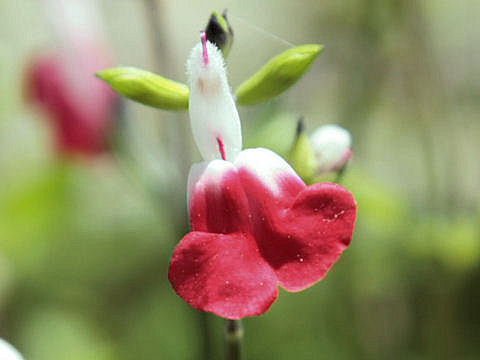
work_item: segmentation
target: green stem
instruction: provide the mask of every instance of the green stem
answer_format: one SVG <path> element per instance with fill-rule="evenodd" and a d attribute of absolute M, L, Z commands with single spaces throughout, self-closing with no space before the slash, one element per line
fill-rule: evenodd
<path fill-rule="evenodd" d="M 197 319 L 200 332 L 203 334 L 202 338 L 198 340 L 200 340 L 200 345 L 202 350 L 201 354 L 198 359 L 210 360 L 212 355 L 212 350 L 210 340 L 211 340 L 210 331 L 210 327 L 209 314 L 205 312 L 202 312 L 195 310 L 194 311 L 199 314 Z"/>
<path fill-rule="evenodd" d="M 225 338 L 226 356 L 226 360 L 242 360 L 242 346 L 243 332 L 243 328 L 241 320 L 226 320 L 225 329 Z"/>

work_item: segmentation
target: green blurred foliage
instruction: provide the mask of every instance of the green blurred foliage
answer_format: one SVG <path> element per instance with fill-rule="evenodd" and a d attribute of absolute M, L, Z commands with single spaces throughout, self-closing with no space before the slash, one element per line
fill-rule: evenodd
<path fill-rule="evenodd" d="M 327 48 L 298 84 L 271 103 L 240 109 L 246 147 L 266 146 L 288 159 L 299 116 L 304 114 L 307 133 L 322 123 L 339 123 L 353 133 L 355 156 L 341 183 L 354 194 L 359 209 L 351 246 L 322 281 L 304 292 L 294 294 L 281 290 L 277 301 L 264 316 L 244 320 L 246 359 L 477 359 L 480 355 L 480 289 L 479 162 L 480 125 L 478 121 L 480 84 L 477 14 L 480 9 L 479 1 L 352 0 L 337 2 L 245 1 L 229 5 L 229 20 L 236 34 L 228 61 L 232 88 L 287 46 L 254 27 L 259 26 L 297 44 L 322 42 Z M 204 317 L 184 303 L 169 286 L 166 276 L 170 252 L 187 230 L 185 203 L 186 171 L 197 158 L 184 114 L 172 115 L 126 101 L 116 154 L 91 160 L 59 159 L 52 151 L 52 134 L 45 115 L 22 100 L 22 72 L 31 57 L 40 48 L 56 45 L 35 1 L 0 1 L 0 30 L 4 35 L 0 44 L 0 239 L 0 336 L 11 340 L 29 360 L 98 359 L 205 359 L 204 350 L 209 349 L 209 360 L 223 359 L 222 320 L 210 315 Z M 163 53 L 153 52 L 143 1 L 101 0 L 107 42 L 112 46 L 119 65 L 123 64 L 151 70 L 184 82 L 184 62 L 192 44 L 198 41 L 198 32 L 217 3 L 161 2 L 164 12 L 159 13 Z"/>

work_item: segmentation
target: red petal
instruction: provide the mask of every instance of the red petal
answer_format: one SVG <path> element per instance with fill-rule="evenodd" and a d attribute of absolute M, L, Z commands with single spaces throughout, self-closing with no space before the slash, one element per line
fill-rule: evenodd
<path fill-rule="evenodd" d="M 237 233 L 225 235 L 200 232 L 193 232 L 186 235 L 175 249 L 170 260 L 169 277 L 172 286 L 179 296 L 196 309 L 212 312 L 219 316 L 230 319 L 236 319 L 263 314 L 273 303 L 277 295 L 277 278 L 273 270 L 260 255 L 255 241 L 247 236 Z"/>
<path fill-rule="evenodd" d="M 247 195 L 250 205 L 254 230 L 253 235 L 264 258 L 272 267 L 277 275 L 280 285 L 290 291 L 300 291 L 312 285 L 323 277 L 349 243 L 355 218 L 356 204 L 350 192 L 338 185 L 329 183 L 317 184 L 302 189 L 295 198 L 291 196 L 285 187 L 289 183 L 287 175 L 283 179 L 284 188 L 281 194 L 275 195 L 256 177 L 247 171 L 239 171 L 243 187 L 248 190 Z M 298 189 L 298 183 L 292 179 L 292 188 Z"/>
<path fill-rule="evenodd" d="M 236 232 L 251 232 L 251 228 L 249 225 L 249 205 L 243 188 L 236 171 L 232 163 L 221 160 L 215 160 L 206 164 L 202 170 L 192 167 L 190 176 L 195 178 L 195 183 L 190 191 L 189 200 L 190 223 L 192 231 L 200 231 L 212 233 L 221 233 L 226 234 Z M 191 174 L 196 172 L 202 172 L 199 174 Z"/>
<path fill-rule="evenodd" d="M 356 213 L 356 204 L 350 192 L 339 185 L 327 183 L 311 185 L 300 193 L 284 218 L 284 222 L 278 229 L 282 235 L 287 234 L 287 238 L 280 238 L 283 242 L 282 247 L 269 248 L 269 257 L 275 262 L 277 275 L 282 286 L 289 291 L 300 291 L 312 285 L 323 277 L 350 242 Z M 292 239 L 287 239 L 289 234 Z"/>

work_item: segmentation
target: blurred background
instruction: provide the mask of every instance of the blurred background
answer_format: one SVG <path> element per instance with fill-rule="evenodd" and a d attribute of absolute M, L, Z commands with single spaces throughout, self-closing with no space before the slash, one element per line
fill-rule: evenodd
<path fill-rule="evenodd" d="M 278 300 L 264 316 L 245 319 L 245 350 L 247 359 L 478 359 L 480 355 L 480 233 L 479 229 L 480 49 L 478 18 L 480 2 L 435 0 L 256 1 L 72 0 L 70 6 L 50 0 L 0 0 L 0 336 L 9 340 L 30 360 L 83 359 L 223 359 L 222 321 L 212 315 L 204 316 L 184 303 L 171 289 L 166 276 L 170 251 L 188 230 L 185 206 L 185 178 L 191 163 L 200 159 L 192 140 L 186 112 L 166 112 L 118 98 L 91 74 L 108 66 L 133 65 L 185 83 L 185 60 L 213 10 L 226 9 L 236 37 L 227 62 L 231 86 L 235 88 L 269 59 L 292 44 L 321 43 L 326 47 L 304 78 L 277 99 L 266 104 L 239 108 L 246 147 L 267 146 L 285 155 L 291 145 L 298 116 L 303 115 L 308 133 L 323 123 L 336 123 L 352 131 L 355 156 L 341 183 L 353 193 L 358 203 L 358 215 L 352 244 L 320 284 L 295 295 L 281 290 Z"/>

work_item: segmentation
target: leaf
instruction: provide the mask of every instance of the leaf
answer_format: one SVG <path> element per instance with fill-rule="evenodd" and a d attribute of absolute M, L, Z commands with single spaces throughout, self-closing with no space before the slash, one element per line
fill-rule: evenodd
<path fill-rule="evenodd" d="M 116 67 L 103 70 L 96 73 L 96 76 L 105 82 L 118 93 L 128 98 L 146 105 L 167 110 L 183 110 L 188 108 L 188 87 L 184 84 L 171 80 L 150 72 L 133 67 Z"/>
<path fill-rule="evenodd" d="M 236 91 L 236 102 L 240 105 L 251 105 L 267 101 L 277 96 L 286 90 L 302 77 L 314 60 L 320 54 L 323 49 L 323 45 L 313 44 L 308 44 L 289 49 L 273 58 L 251 77 L 241 84 Z"/>

